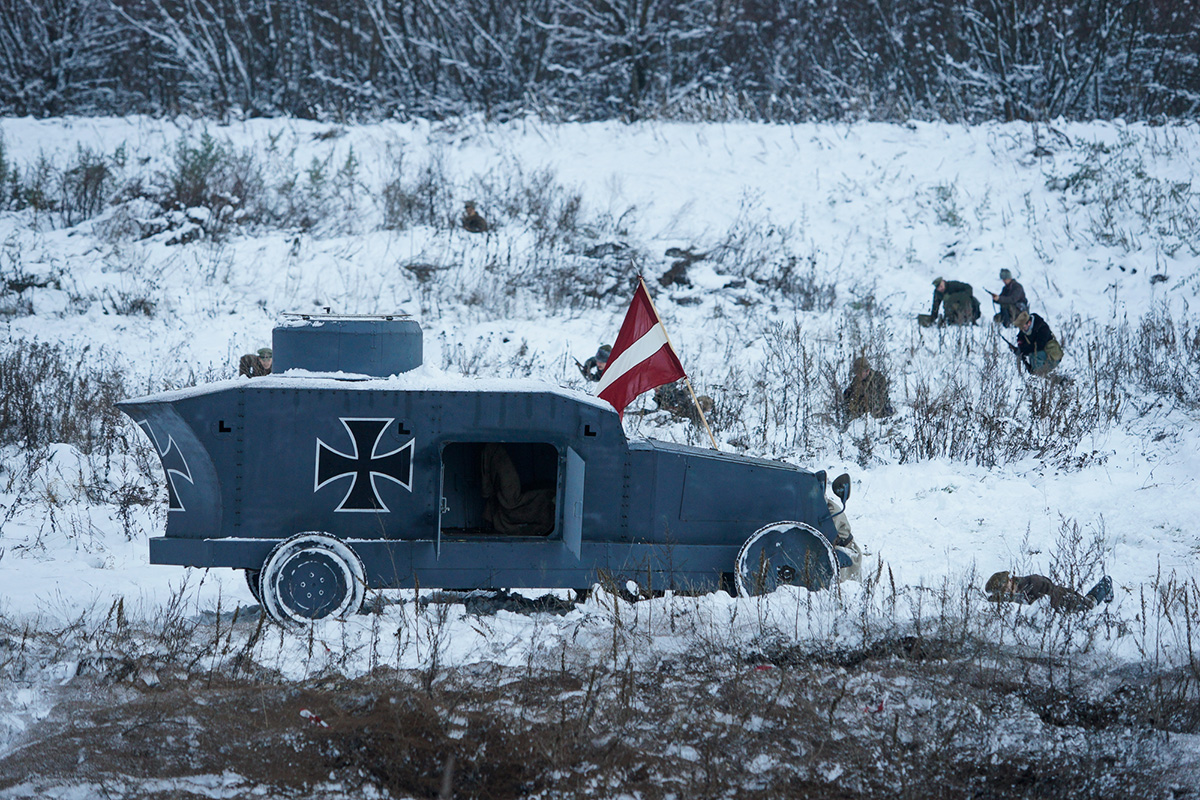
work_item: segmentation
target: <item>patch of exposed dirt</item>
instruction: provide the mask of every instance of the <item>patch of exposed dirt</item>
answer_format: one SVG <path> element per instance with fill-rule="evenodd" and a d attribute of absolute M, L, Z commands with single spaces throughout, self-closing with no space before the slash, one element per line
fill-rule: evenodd
<path fill-rule="evenodd" d="M 34 797 L 49 789 L 129 799 L 214 796 L 193 785 L 199 776 L 227 776 L 220 797 L 269 797 L 520 798 L 684 797 L 797 798 L 984 798 L 1118 796 L 1125 798 L 1198 797 L 1194 787 L 1169 770 L 1172 754 L 1154 730 L 1133 728 L 1118 717 L 1088 718 L 1087 725 L 1047 724 L 1010 679 L 972 662 L 937 659 L 933 648 L 917 651 L 901 641 L 865 658 L 839 658 L 852 668 L 799 658 L 716 664 L 703 658 L 662 661 L 653 669 L 614 667 L 512 669 L 483 665 L 434 673 L 382 670 L 357 680 L 329 677 L 291 685 L 266 672 L 234 677 L 213 673 L 148 686 L 127 672 L 75 678 L 52 715 L 30 730 L 23 744 L 0 760 L 0 797 Z"/>

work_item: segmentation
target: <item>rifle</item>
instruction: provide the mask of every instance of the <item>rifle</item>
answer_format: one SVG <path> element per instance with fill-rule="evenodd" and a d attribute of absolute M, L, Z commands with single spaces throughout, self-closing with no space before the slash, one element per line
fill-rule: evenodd
<path fill-rule="evenodd" d="M 1019 348 L 1001 335 L 999 338 L 1007 345 L 1012 353 L 1016 355 L 1025 368 L 1027 373 L 1032 374 L 1032 369 L 1028 360 L 1021 353 Z"/>

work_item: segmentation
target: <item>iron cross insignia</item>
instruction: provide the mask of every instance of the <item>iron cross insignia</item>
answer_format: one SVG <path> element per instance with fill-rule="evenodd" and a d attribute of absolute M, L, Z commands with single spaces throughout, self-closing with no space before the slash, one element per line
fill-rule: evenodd
<path fill-rule="evenodd" d="M 376 481 L 381 478 L 395 482 L 411 492 L 413 439 L 388 453 L 378 453 L 380 441 L 395 418 L 338 418 L 351 437 L 352 453 L 346 454 L 334 449 L 317 438 L 314 493 L 335 480 L 350 477 L 350 483 L 345 495 L 335 511 L 342 512 L 390 512 L 380 496 Z"/>
<path fill-rule="evenodd" d="M 160 444 L 158 436 L 154 432 L 147 420 L 141 420 L 136 423 L 148 436 L 153 441 L 168 480 L 168 511 L 185 511 L 176 488 L 176 475 L 194 486 L 194 482 L 185 458 L 172 437 L 168 433 L 165 448 Z"/>

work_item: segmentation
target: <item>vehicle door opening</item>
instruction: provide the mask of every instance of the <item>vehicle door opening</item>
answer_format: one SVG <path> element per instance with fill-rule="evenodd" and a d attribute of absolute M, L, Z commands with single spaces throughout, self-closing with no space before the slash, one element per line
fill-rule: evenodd
<path fill-rule="evenodd" d="M 549 537 L 560 534 L 558 518 L 559 469 L 560 457 L 557 448 L 550 444 L 537 442 L 453 442 L 445 445 L 442 451 L 443 480 L 440 527 L 442 537 L 488 536 Z"/>

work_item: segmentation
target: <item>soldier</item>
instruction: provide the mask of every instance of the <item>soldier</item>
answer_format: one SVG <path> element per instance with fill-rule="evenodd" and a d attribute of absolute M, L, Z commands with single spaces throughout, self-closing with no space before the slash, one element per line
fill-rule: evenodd
<path fill-rule="evenodd" d="M 596 382 L 600 381 L 610 356 L 612 348 L 611 345 L 605 344 L 600 347 L 594 356 L 589 358 L 581 364 L 576 360 L 577 365 L 585 379 L 590 382 Z"/>
<path fill-rule="evenodd" d="M 466 201 L 464 204 L 464 212 L 462 218 L 462 227 L 469 232 L 476 233 L 482 233 L 488 231 L 488 225 L 485 219 L 477 210 L 474 201 Z"/>
<path fill-rule="evenodd" d="M 875 418 L 885 417 L 894 413 L 889 398 L 888 378 L 883 373 L 871 369 L 868 359 L 864 356 L 859 356 L 854 361 L 852 367 L 852 381 L 842 393 L 849 419 L 853 420 L 868 413 Z"/>
<path fill-rule="evenodd" d="M 940 277 L 933 280 L 934 291 L 931 313 L 920 321 L 924 324 L 932 325 L 937 322 L 939 309 L 944 304 L 944 323 L 958 325 L 970 325 L 980 318 L 981 313 L 979 301 L 974 297 L 971 285 L 960 281 L 948 281 Z"/>
<path fill-rule="evenodd" d="M 658 410 L 668 411 L 673 417 L 698 421 L 699 417 L 696 411 L 696 404 L 706 414 L 710 413 L 714 406 L 713 400 L 708 395 L 698 395 L 695 404 L 683 381 L 677 381 L 672 383 L 659 386 L 655 389 L 654 398 Z"/>
<path fill-rule="evenodd" d="M 256 354 L 244 354 L 239 361 L 239 375 L 246 376 L 252 378 L 272 374 L 273 352 L 271 348 L 263 347 L 258 350 Z"/>
<path fill-rule="evenodd" d="M 485 502 L 484 519 L 499 533 L 518 535 L 540 536 L 552 533 L 555 523 L 555 490 L 551 488 L 523 489 L 519 473 L 510 455 L 503 445 L 494 442 L 485 444 L 481 452 L 482 494 Z"/>
<path fill-rule="evenodd" d="M 833 520 L 837 534 L 834 544 L 834 552 L 839 564 L 839 581 L 860 580 L 862 552 L 859 546 L 854 540 L 845 510 L 845 505 L 850 493 L 850 480 L 848 474 L 843 474 L 834 480 L 831 487 L 832 493 L 827 492 L 825 497 L 828 510 Z"/>
<path fill-rule="evenodd" d="M 1112 578 L 1105 576 L 1084 595 L 1072 589 L 1060 586 L 1042 575 L 1011 576 L 1009 572 L 1003 570 L 992 575 L 985 584 L 985 590 L 993 602 L 1013 602 L 1032 604 L 1044 597 L 1050 597 L 1050 608 L 1063 611 L 1085 611 L 1093 608 L 1100 603 L 1110 603 L 1113 598 Z"/>
<path fill-rule="evenodd" d="M 1019 330 L 1016 350 L 1030 372 L 1039 375 L 1044 375 L 1055 369 L 1063 357 L 1063 350 L 1045 321 L 1039 315 L 1022 312 L 1016 317 L 1014 323 Z"/>
<path fill-rule="evenodd" d="M 993 317 L 995 323 L 1009 327 L 1018 314 L 1029 309 L 1025 292 L 1021 284 L 1014 279 L 1010 270 L 1006 268 L 1000 270 L 999 276 L 1005 286 L 999 294 L 990 293 L 994 303 L 998 304 L 1000 308 L 999 312 Z"/>

